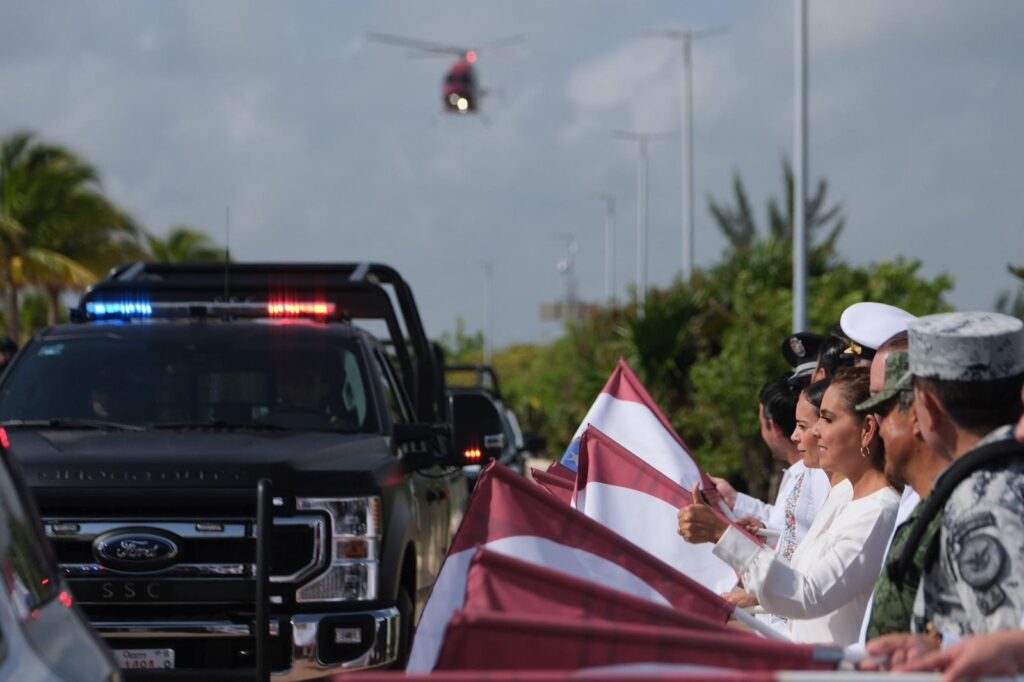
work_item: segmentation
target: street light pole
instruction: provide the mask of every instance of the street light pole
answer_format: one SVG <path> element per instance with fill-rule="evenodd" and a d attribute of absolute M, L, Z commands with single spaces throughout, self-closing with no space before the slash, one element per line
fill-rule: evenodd
<path fill-rule="evenodd" d="M 693 126 L 693 95 L 692 44 L 695 40 L 723 32 L 726 28 L 713 28 L 704 30 L 684 29 L 675 29 L 652 31 L 652 34 L 680 42 L 682 58 L 682 82 L 680 107 L 682 118 L 681 160 L 682 202 L 681 209 L 682 231 L 682 247 L 681 272 L 683 281 L 688 281 L 692 276 L 694 265 L 694 172 L 693 149 L 694 145 Z"/>
<path fill-rule="evenodd" d="M 485 334 L 484 357 L 484 364 L 489 366 L 492 362 L 493 353 L 492 322 L 492 295 L 493 263 L 487 260 L 483 265 L 485 281 L 484 292 L 484 322 Z"/>
<path fill-rule="evenodd" d="M 806 210 L 808 151 L 807 90 L 807 0 L 796 0 L 795 25 L 794 75 L 795 79 L 794 132 L 794 180 L 793 271 L 793 331 L 798 332 L 807 330 L 807 285 L 808 273 L 807 260 L 808 244 L 806 224 Z"/>
<path fill-rule="evenodd" d="M 616 195 L 609 192 L 594 193 L 593 198 L 603 201 L 605 205 L 605 300 L 609 302 L 614 301 L 616 288 L 615 275 L 615 213 Z"/>
<path fill-rule="evenodd" d="M 645 301 L 648 284 L 647 279 L 648 254 L 647 237 L 648 228 L 647 221 L 648 197 L 647 179 L 648 171 L 648 145 L 651 140 L 660 139 L 670 136 L 674 133 L 643 133 L 631 131 L 613 131 L 613 138 L 633 140 L 638 143 L 637 196 L 637 307 L 642 310 Z"/>

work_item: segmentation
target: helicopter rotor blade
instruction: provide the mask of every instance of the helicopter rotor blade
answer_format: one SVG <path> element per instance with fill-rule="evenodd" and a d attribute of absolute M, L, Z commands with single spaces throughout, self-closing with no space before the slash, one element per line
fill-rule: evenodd
<path fill-rule="evenodd" d="M 398 47 L 403 47 L 429 53 L 462 56 L 468 51 L 464 48 L 429 41 L 383 33 L 373 32 L 366 32 L 366 38 L 371 41 Z"/>

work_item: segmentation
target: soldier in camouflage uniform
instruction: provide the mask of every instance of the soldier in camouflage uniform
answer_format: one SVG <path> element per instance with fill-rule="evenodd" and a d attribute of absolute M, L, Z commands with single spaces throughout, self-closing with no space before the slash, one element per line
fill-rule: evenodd
<path fill-rule="evenodd" d="M 904 577 L 923 546 L 926 553 L 925 571 L 914 606 L 913 631 L 953 638 L 1019 627 L 1024 609 L 1024 447 L 1012 439 L 1012 425 L 1021 413 L 1020 391 L 1024 376 L 1024 324 L 1016 318 L 992 313 L 954 313 L 925 317 L 910 325 L 910 368 L 915 378 L 915 408 L 925 438 L 935 450 L 956 460 L 936 481 L 935 487 L 899 557 L 893 576 Z M 941 530 L 937 541 L 927 542 L 928 527 L 941 517 Z"/>
<path fill-rule="evenodd" d="M 885 444 L 885 472 L 890 481 L 898 485 L 909 486 L 926 500 L 932 489 L 933 480 L 949 465 L 950 460 L 935 453 L 922 438 L 913 407 L 913 385 L 909 367 L 909 353 L 905 350 L 888 351 L 883 357 L 881 350 L 873 362 L 884 361 L 884 384 L 870 399 L 856 406 L 859 412 L 874 413 L 879 420 L 881 436 Z M 940 518 L 932 521 L 906 575 L 899 581 L 892 580 L 889 574 L 903 550 L 922 509 L 920 503 L 905 521 L 896 528 L 883 570 L 876 584 L 866 634 L 871 639 L 885 634 L 909 631 L 915 598 L 928 547 L 939 528 Z M 905 339 L 900 347 L 907 347 Z"/>
<path fill-rule="evenodd" d="M 925 548 L 925 567 L 913 610 L 912 635 L 893 634 L 868 642 L 867 651 L 871 657 L 885 657 L 896 670 L 964 636 L 1021 627 L 1024 610 L 1024 446 L 1012 439 L 1012 424 L 1022 415 L 1021 388 L 1024 383 L 1024 323 L 1010 316 L 978 312 L 935 315 L 922 318 L 909 325 L 910 368 L 914 378 L 914 407 L 923 437 L 935 452 L 954 460 L 937 480 L 890 573 L 891 579 L 912 582 L 910 571 L 921 548 Z M 939 519 L 939 536 L 926 543 L 929 527 Z"/>

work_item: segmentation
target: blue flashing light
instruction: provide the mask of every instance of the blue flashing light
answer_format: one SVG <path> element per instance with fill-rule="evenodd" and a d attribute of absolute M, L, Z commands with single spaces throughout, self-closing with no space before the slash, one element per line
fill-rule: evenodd
<path fill-rule="evenodd" d="M 153 313 L 153 307 L 148 301 L 121 301 L 119 302 L 86 302 L 86 311 L 90 316 L 101 317 L 150 317 Z"/>

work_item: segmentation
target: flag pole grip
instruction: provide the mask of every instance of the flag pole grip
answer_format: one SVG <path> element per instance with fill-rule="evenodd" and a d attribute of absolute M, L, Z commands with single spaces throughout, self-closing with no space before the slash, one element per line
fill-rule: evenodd
<path fill-rule="evenodd" d="M 760 620 L 742 608 L 737 607 L 732 614 L 735 619 L 767 639 L 789 642 L 791 641 L 788 637 L 774 628 Z"/>

